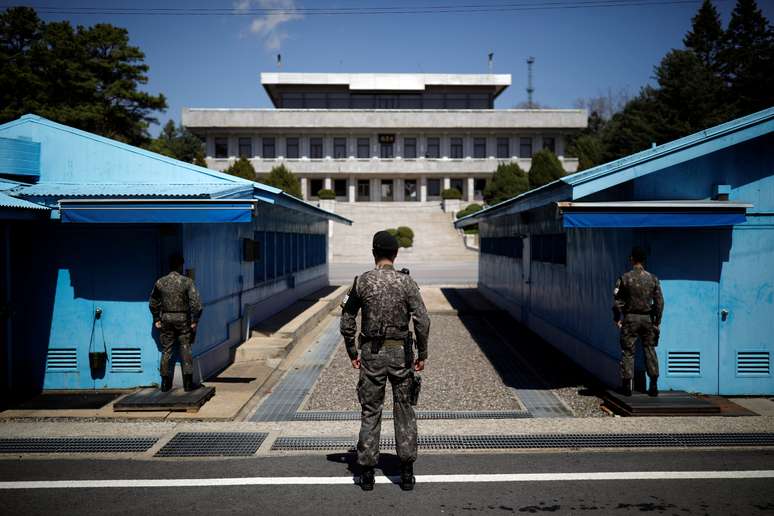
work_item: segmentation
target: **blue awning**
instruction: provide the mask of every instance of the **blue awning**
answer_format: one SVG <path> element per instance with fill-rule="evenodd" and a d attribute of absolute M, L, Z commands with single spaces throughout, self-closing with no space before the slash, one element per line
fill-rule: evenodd
<path fill-rule="evenodd" d="M 564 227 L 569 228 L 637 228 L 660 227 L 708 227 L 731 226 L 746 222 L 746 217 L 744 213 L 684 213 L 676 212 L 672 213 L 632 212 L 577 212 L 573 213 L 565 213 L 563 217 Z"/>
<path fill-rule="evenodd" d="M 191 201 L 162 200 L 144 201 L 110 199 L 112 200 L 96 200 L 60 201 L 61 219 L 63 223 L 238 223 L 251 222 L 256 200 L 236 200 L 206 199 Z"/>
<path fill-rule="evenodd" d="M 731 226 L 746 222 L 746 209 L 753 206 L 749 204 L 727 201 L 635 201 L 613 202 L 559 202 L 558 207 L 562 210 L 564 228 L 658 228 L 681 227 L 718 227 Z"/>

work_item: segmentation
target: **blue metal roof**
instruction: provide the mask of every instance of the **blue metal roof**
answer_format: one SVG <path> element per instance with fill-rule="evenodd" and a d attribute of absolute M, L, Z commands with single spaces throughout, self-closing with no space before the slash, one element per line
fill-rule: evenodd
<path fill-rule="evenodd" d="M 13 197 L 8 195 L 4 193 L 0 193 L 0 208 L 28 209 L 37 210 L 49 210 L 49 208 L 24 200 Z"/>
<path fill-rule="evenodd" d="M 84 184 L 70 183 L 41 183 L 23 188 L 19 193 L 20 196 L 27 197 L 83 198 L 125 198 L 130 197 L 179 198 L 215 198 L 232 197 L 240 193 L 251 196 L 253 191 L 253 185 L 249 183 L 239 184 L 216 183 L 172 184 L 114 184 L 98 184 L 88 183 Z"/>
<path fill-rule="evenodd" d="M 527 210 L 553 202 L 570 199 L 578 199 L 630 180 L 700 156 L 774 131 L 774 107 L 772 107 L 661 145 L 599 166 L 563 177 L 553 182 L 457 220 L 454 224 L 457 228 L 468 226 L 488 217 Z"/>

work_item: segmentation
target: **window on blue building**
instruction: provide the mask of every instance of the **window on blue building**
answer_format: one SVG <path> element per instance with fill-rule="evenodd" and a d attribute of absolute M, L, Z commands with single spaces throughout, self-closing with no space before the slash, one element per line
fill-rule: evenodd
<path fill-rule="evenodd" d="M 567 242 L 565 233 L 553 234 L 532 235 L 530 238 L 530 246 L 531 258 L 533 261 L 566 265 L 567 259 L 567 251 L 566 253 Z"/>

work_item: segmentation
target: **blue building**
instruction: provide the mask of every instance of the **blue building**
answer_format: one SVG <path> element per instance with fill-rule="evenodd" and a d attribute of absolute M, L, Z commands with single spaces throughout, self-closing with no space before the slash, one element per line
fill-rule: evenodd
<path fill-rule="evenodd" d="M 2 236 L 0 291 L 3 387 L 11 390 L 122 388 L 158 383 L 159 343 L 146 302 L 155 279 L 167 271 L 167 259 L 173 253 L 182 253 L 200 291 L 205 306 L 194 348 L 196 376 L 202 379 L 228 365 L 232 348 L 242 342 L 254 323 L 278 311 L 304 295 L 328 285 L 326 255 L 328 222 L 350 222 L 295 198 L 275 188 L 188 164 L 28 114 L 0 127 L 0 225 Z M 90 370 L 88 352 L 108 351 L 108 363 L 102 372 Z"/>
<path fill-rule="evenodd" d="M 658 349 L 662 388 L 715 394 L 774 394 L 771 359 L 774 348 L 774 107 L 639 153 L 564 178 L 457 221 L 457 227 L 479 224 L 481 239 L 479 286 L 482 292 L 593 375 L 610 385 L 617 385 L 620 352 L 617 329 L 612 322 L 612 288 L 617 277 L 628 269 L 627 258 L 632 245 L 642 245 L 649 253 L 647 268 L 661 278 L 666 304 Z"/>

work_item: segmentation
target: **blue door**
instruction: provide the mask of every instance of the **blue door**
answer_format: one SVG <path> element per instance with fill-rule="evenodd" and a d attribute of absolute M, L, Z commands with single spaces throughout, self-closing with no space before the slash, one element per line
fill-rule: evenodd
<path fill-rule="evenodd" d="M 660 388 L 713 394 L 718 392 L 718 306 L 720 263 L 719 254 L 723 238 L 722 232 L 715 230 L 683 230 L 677 229 L 640 232 L 635 238 L 641 238 L 649 250 L 647 268 L 660 278 L 665 301 L 665 305 L 659 345 L 657 349 L 660 367 Z"/>
<path fill-rule="evenodd" d="M 733 243 L 729 255 L 723 264 L 720 287 L 719 326 L 719 370 L 721 394 L 774 394 L 774 378 L 772 374 L 771 359 L 774 352 L 774 273 L 771 268 L 774 261 L 774 229 L 754 226 L 743 226 L 733 229 Z"/>

